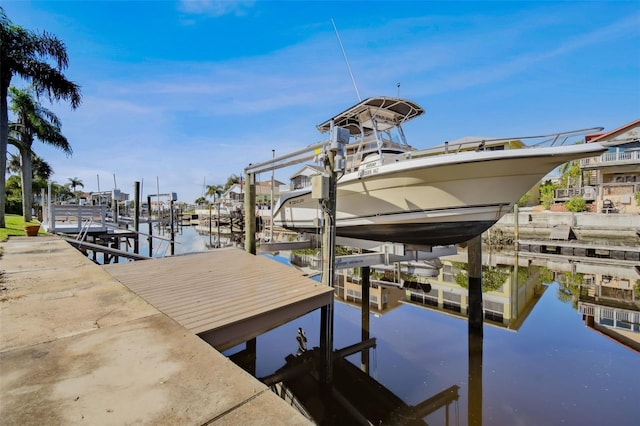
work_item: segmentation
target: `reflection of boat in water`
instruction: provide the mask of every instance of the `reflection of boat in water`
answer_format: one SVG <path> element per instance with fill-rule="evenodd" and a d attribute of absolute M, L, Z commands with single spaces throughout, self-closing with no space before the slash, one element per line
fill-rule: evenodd
<path fill-rule="evenodd" d="M 576 131 L 555 135 L 547 143 L 553 146 L 527 146 L 519 139 L 502 139 L 463 141 L 423 150 L 415 150 L 407 145 L 401 125 L 425 112 L 412 101 L 395 98 L 380 97 L 366 99 L 318 126 L 321 133 L 337 128 L 347 129 L 350 141 L 346 150 L 346 171 L 338 180 L 337 193 L 336 234 L 343 237 L 424 245 L 445 245 L 466 241 L 482 233 L 510 210 L 513 204 L 551 170 L 567 161 L 598 155 L 606 150 L 601 144 L 563 145 L 557 141 L 580 134 Z M 312 197 L 311 187 L 307 186 L 282 194 L 274 212 L 274 224 L 303 232 L 317 232 L 320 213 L 318 201 Z"/>
<path fill-rule="evenodd" d="M 454 385 L 435 394 L 418 404 L 412 406 L 407 404 L 400 398 L 365 372 L 340 356 L 333 361 L 333 382 L 329 393 L 325 395 L 317 379 L 317 372 L 319 357 L 315 349 L 296 356 L 290 355 L 286 357 L 286 364 L 274 374 L 262 379 L 277 394 L 319 425 L 386 424 L 399 424 L 426 425 L 424 418 L 439 410 L 445 410 L 448 425 L 450 405 L 456 404 L 459 398 L 459 386 Z"/>

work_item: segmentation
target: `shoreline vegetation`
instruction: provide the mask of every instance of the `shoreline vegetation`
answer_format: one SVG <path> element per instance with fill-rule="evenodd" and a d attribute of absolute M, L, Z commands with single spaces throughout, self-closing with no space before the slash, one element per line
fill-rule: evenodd
<path fill-rule="evenodd" d="M 40 225 L 40 222 L 33 220 L 29 222 L 25 222 L 23 216 L 19 215 L 11 214 L 5 214 L 6 228 L 0 228 L 0 242 L 7 240 L 11 236 L 26 236 L 26 232 L 24 228 L 25 225 Z M 47 234 L 46 233 L 41 226 L 38 235 Z"/>

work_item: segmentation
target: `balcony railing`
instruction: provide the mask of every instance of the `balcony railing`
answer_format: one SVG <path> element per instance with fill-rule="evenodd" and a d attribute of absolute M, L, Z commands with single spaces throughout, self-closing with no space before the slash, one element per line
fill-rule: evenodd
<path fill-rule="evenodd" d="M 562 188 L 554 189 L 554 201 L 565 201 L 570 199 L 576 196 L 580 196 L 587 201 L 595 201 L 596 194 L 590 186 L 591 190 L 585 190 L 585 187 L 572 187 L 570 188 Z"/>
<path fill-rule="evenodd" d="M 587 167 L 593 167 L 605 165 L 639 163 L 640 161 L 640 151 L 616 151 L 614 152 L 608 152 L 596 157 L 588 158 L 580 160 L 580 166 L 584 168 Z"/>

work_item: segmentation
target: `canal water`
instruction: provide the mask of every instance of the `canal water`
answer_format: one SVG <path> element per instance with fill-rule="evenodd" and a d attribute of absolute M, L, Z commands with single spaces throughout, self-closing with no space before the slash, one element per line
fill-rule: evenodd
<path fill-rule="evenodd" d="M 370 336 L 376 339 L 376 347 L 370 350 L 369 374 L 378 382 L 409 406 L 414 407 L 453 385 L 459 387 L 457 400 L 437 409 L 423 419 L 429 425 L 639 425 L 640 419 L 640 266 L 631 262 L 586 264 L 537 258 L 515 259 L 514 253 L 495 253 L 483 248 L 489 254 L 483 276 L 489 284 L 498 277 L 497 283 L 484 294 L 485 320 L 479 353 L 468 350 L 470 341 L 465 313 L 466 290 L 455 285 L 465 262 L 464 253 L 443 264 L 438 276 L 430 276 L 431 290 L 427 293 L 391 290 L 380 296 L 384 303 L 372 308 L 369 322 Z M 320 313 L 316 311 L 258 337 L 255 377 L 265 377 L 284 365 L 286 356 L 298 350 L 297 331 L 300 327 L 306 332 L 308 349 L 319 345 Z M 334 348 L 342 348 L 361 341 L 362 323 L 358 294 L 342 283 L 334 308 Z M 177 237 L 176 254 L 206 250 L 210 238 L 185 227 Z M 347 359 L 360 368 L 360 353 Z M 289 262 L 288 258 L 274 257 L 274 261 Z M 230 356 L 237 348 L 225 352 Z"/>

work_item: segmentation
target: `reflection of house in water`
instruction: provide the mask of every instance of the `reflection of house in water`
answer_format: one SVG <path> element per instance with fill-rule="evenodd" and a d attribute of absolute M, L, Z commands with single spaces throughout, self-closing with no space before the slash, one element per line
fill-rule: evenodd
<path fill-rule="evenodd" d="M 568 256 L 550 254 L 519 252 L 519 260 L 528 264 L 546 267 L 556 275 L 553 279 L 577 290 L 577 308 L 588 327 L 607 336 L 632 349 L 640 352 L 640 282 L 640 266 L 637 261 L 607 258 Z M 625 248 L 632 250 L 637 247 Z M 624 248 L 611 246 L 618 249 Z"/>
<path fill-rule="evenodd" d="M 580 292 L 578 304 L 578 309 L 588 327 L 601 333 L 640 353 L 640 294 L 636 293 L 640 286 L 640 278 L 636 272 L 636 277 L 629 276 L 634 273 L 634 269 L 629 268 L 629 275 L 625 276 L 617 276 L 606 274 L 591 274 L 583 276 L 583 282 L 580 286 Z"/>
<path fill-rule="evenodd" d="M 308 268 L 312 270 L 321 271 L 321 257 L 317 254 L 308 254 L 303 252 L 297 251 L 293 251 L 290 256 L 290 261 L 292 265 L 302 268 Z"/>
<path fill-rule="evenodd" d="M 467 289 L 456 284 L 455 275 L 466 272 L 466 252 L 462 252 L 455 256 L 443 257 L 442 261 L 402 262 L 391 265 L 377 265 L 371 267 L 370 288 L 370 308 L 381 315 L 403 303 L 409 302 L 463 317 L 468 315 Z M 540 281 L 537 267 L 513 267 L 513 256 L 504 256 L 500 258 L 493 256 L 494 264 L 489 274 L 493 280 L 501 280 L 493 290 L 484 292 L 483 296 L 484 318 L 491 323 L 513 329 L 518 329 L 546 288 Z M 346 303 L 361 307 L 362 291 L 360 274 L 358 268 L 340 270 L 335 287 L 335 296 Z M 313 255 L 305 256 L 294 255 L 291 262 L 298 266 L 306 266 L 320 269 L 320 260 Z"/>
<path fill-rule="evenodd" d="M 488 323 L 516 330 L 520 327 L 546 288 L 541 282 L 537 267 L 517 267 L 513 265 L 514 256 L 503 256 L 499 258 L 493 256 L 491 266 L 483 266 L 483 304 L 484 318 Z M 427 292 L 411 289 L 407 289 L 407 299 L 416 304 L 423 305 L 436 310 L 463 317 L 468 316 L 468 290 L 457 284 L 456 275 L 466 272 L 467 264 L 466 252 L 460 251 L 458 255 L 441 258 L 443 265 L 437 276 L 428 279 L 431 286 L 431 291 Z M 487 258 L 482 265 L 489 263 Z"/>
<path fill-rule="evenodd" d="M 395 286 L 390 285 L 386 282 L 370 279 L 370 297 L 369 301 L 372 312 L 382 314 L 400 305 L 405 296 L 405 291 Z M 335 288 L 335 296 L 347 303 L 360 307 L 362 299 L 362 288 L 358 276 L 349 276 L 339 274 Z"/>
<path fill-rule="evenodd" d="M 401 262 L 403 263 L 389 266 L 379 265 L 371 268 L 372 274 L 370 279 L 369 300 L 370 309 L 377 314 L 382 314 L 400 305 L 406 298 L 406 288 L 401 288 L 400 277 L 394 280 L 388 277 L 400 274 L 415 273 L 417 262 Z M 361 279 L 358 268 L 338 270 L 337 278 L 335 284 L 335 297 L 346 303 L 357 307 L 361 307 L 362 294 Z M 290 258 L 291 264 L 300 268 L 306 268 L 313 272 L 321 270 L 322 263 L 320 253 L 308 254 L 292 251 Z M 426 272 L 420 275 L 432 276 L 433 268 L 424 263 Z M 382 279 L 375 279 L 376 273 Z M 393 272 L 385 274 L 389 269 Z"/>
<path fill-rule="evenodd" d="M 398 284 L 392 285 L 384 285 L 390 283 L 382 282 L 371 278 L 370 283 L 370 307 L 374 313 L 382 313 L 399 305 L 401 300 L 405 298 L 405 292 L 398 288 Z M 337 279 L 335 283 L 335 296 L 344 302 L 359 307 L 361 306 L 362 292 L 360 281 L 360 277 L 354 274 L 353 270 L 342 270 L 338 272 Z M 321 257 L 316 254 L 302 254 L 297 252 L 293 252 L 290 258 L 292 264 L 298 267 L 318 271 L 321 269 Z"/>
<path fill-rule="evenodd" d="M 462 251 L 457 256 L 442 257 L 441 261 L 402 262 L 391 265 L 377 265 L 371 267 L 369 306 L 374 313 L 383 314 L 403 303 L 410 302 L 454 315 L 465 317 L 468 312 L 468 290 L 456 284 L 455 275 L 466 272 L 466 252 Z M 540 281 L 537 267 L 513 267 L 514 255 L 500 256 L 491 256 L 493 266 L 488 274 L 494 280 L 501 280 L 492 290 L 483 293 L 484 317 L 489 323 L 517 330 L 546 288 Z M 346 303 L 360 307 L 362 298 L 361 278 L 359 268 L 339 270 L 335 286 L 335 296 Z M 294 252 L 291 256 L 291 263 L 297 267 L 319 270 L 321 266 L 321 258 L 315 254 L 301 254 Z"/>

